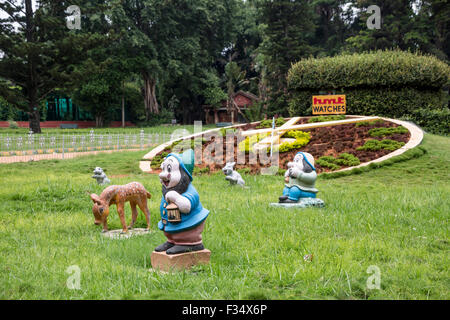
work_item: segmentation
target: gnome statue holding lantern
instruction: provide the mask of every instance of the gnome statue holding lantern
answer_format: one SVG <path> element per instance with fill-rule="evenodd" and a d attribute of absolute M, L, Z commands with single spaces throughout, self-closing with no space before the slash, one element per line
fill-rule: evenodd
<path fill-rule="evenodd" d="M 156 247 L 155 252 L 164 252 L 168 255 L 172 255 L 203 250 L 202 235 L 205 220 L 209 214 L 208 210 L 204 208 L 200 202 L 198 192 L 191 183 L 193 179 L 192 174 L 194 167 L 194 151 L 190 149 L 181 154 L 171 153 L 166 157 L 161 166 L 162 171 L 159 176 L 162 187 L 162 197 L 160 207 L 161 220 L 158 224 L 158 228 L 163 231 L 168 241 Z"/>
<path fill-rule="evenodd" d="M 294 161 L 287 164 L 288 168 L 285 174 L 285 185 L 282 196 L 279 197 L 279 203 L 270 205 L 274 206 L 278 206 L 290 208 L 291 207 L 304 207 L 317 206 L 321 207 L 324 206 L 324 202 L 320 199 L 316 198 L 318 191 L 315 187 L 315 182 L 317 178 L 317 174 L 314 165 L 314 159 L 311 154 L 304 152 L 299 152 L 294 156 Z"/>

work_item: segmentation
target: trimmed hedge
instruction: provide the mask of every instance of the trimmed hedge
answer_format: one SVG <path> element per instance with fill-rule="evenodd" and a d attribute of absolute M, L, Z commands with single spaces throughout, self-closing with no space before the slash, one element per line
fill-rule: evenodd
<path fill-rule="evenodd" d="M 318 59 L 312 58 L 302 60 L 294 64 L 289 71 L 288 76 L 289 86 L 294 89 L 316 89 L 320 88 L 331 89 L 365 87 L 408 87 L 440 89 L 449 83 L 449 66 L 432 55 L 423 55 L 397 50 L 388 50 L 369 53 L 342 55 Z"/>
<path fill-rule="evenodd" d="M 312 96 L 317 95 L 321 92 L 332 92 L 336 94 L 345 94 L 347 98 L 347 113 L 352 114 L 385 116 L 395 118 L 406 118 L 420 124 L 422 119 L 420 113 L 425 113 L 433 110 L 433 116 L 425 117 L 430 120 L 421 125 L 427 130 L 434 133 L 448 133 L 448 129 L 439 126 L 439 121 L 435 121 L 436 115 L 448 115 L 448 94 L 442 88 L 450 84 L 450 66 L 432 56 L 423 55 L 395 50 L 396 51 L 379 51 L 371 53 L 344 55 L 328 58 L 315 59 L 311 58 L 302 60 L 293 65 L 288 74 L 289 96 L 289 112 L 291 116 L 306 115 L 311 115 Z"/>

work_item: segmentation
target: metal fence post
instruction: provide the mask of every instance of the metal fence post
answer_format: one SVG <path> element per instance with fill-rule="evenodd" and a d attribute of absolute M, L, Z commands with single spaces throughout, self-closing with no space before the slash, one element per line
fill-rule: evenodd
<path fill-rule="evenodd" d="M 64 151 L 65 153 L 64 148 L 64 133 L 62 136 L 62 159 L 64 159 Z"/>

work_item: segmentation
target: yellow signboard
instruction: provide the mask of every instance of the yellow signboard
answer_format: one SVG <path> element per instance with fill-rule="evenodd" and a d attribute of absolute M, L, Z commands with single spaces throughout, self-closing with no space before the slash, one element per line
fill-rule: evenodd
<path fill-rule="evenodd" d="M 312 96 L 312 111 L 314 115 L 335 114 L 346 114 L 346 95 L 322 95 L 320 96 Z"/>

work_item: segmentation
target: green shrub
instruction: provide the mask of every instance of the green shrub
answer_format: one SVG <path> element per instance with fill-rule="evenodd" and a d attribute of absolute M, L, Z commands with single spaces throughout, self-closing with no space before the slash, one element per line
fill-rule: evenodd
<path fill-rule="evenodd" d="M 357 150 L 359 151 L 363 150 L 368 151 L 377 151 L 382 149 L 387 150 L 393 151 L 398 149 L 405 145 L 405 143 L 387 139 L 381 141 L 377 140 L 367 140 L 364 146 L 358 147 Z"/>
<path fill-rule="evenodd" d="M 17 123 L 18 122 L 16 122 L 12 120 L 8 120 L 8 125 L 10 129 L 18 129 L 19 127 Z"/>
<path fill-rule="evenodd" d="M 297 130 L 291 130 L 284 134 L 283 137 L 289 138 L 293 138 L 297 139 L 295 141 L 291 143 L 289 142 L 285 142 L 278 146 L 278 149 L 274 148 L 276 150 L 281 153 L 283 153 L 292 150 L 299 149 L 304 146 L 308 144 L 311 138 L 310 133 Z"/>
<path fill-rule="evenodd" d="M 390 136 L 396 134 L 404 134 L 410 132 L 405 127 L 401 126 L 393 128 L 374 128 L 369 130 L 369 135 L 373 137 L 383 137 Z"/>
<path fill-rule="evenodd" d="M 274 120 L 268 119 L 266 120 L 261 121 L 261 123 L 255 128 L 259 129 L 266 128 L 271 128 L 272 126 L 272 121 Z M 277 118 L 275 121 L 275 126 L 278 127 L 279 127 L 286 123 L 287 122 L 283 119 L 285 118 Z"/>
<path fill-rule="evenodd" d="M 366 121 L 356 123 L 355 127 L 359 127 L 364 126 L 362 127 L 372 126 L 380 124 L 384 122 L 382 119 L 376 119 L 378 120 Z"/>
<path fill-rule="evenodd" d="M 239 150 L 246 153 L 253 152 L 253 145 L 270 135 L 270 133 L 266 133 L 264 134 L 259 134 L 251 136 L 246 137 L 245 140 L 241 141 L 238 146 Z"/>
<path fill-rule="evenodd" d="M 450 110 L 447 106 L 447 108 L 434 110 L 421 110 L 423 109 L 415 110 L 411 110 L 409 114 L 401 118 L 404 120 L 411 121 L 423 128 L 425 130 L 431 133 L 445 135 L 450 135 Z"/>
<path fill-rule="evenodd" d="M 329 116 L 323 116 L 313 117 L 308 120 L 308 123 L 312 123 L 323 122 L 332 121 L 343 120 L 347 117 L 344 115 L 331 115 Z"/>
<path fill-rule="evenodd" d="M 446 93 L 441 90 L 437 90 L 413 88 L 403 87 L 405 88 L 344 88 L 336 90 L 336 94 L 345 94 L 347 103 L 347 114 L 353 114 L 369 116 L 382 116 L 399 119 L 409 114 L 415 113 L 415 110 L 421 110 L 426 111 L 433 110 L 444 109 L 446 104 Z M 290 116 L 307 115 L 312 115 L 311 105 L 312 101 L 312 96 L 318 94 L 318 90 L 303 90 L 292 93 L 288 108 Z"/>
<path fill-rule="evenodd" d="M 304 59 L 294 64 L 288 72 L 288 81 L 290 88 L 299 90 L 312 89 L 332 89 L 366 87 L 401 87 L 432 88 L 439 89 L 449 83 L 450 66 L 431 55 L 424 55 L 396 50 L 387 50 L 357 54 L 345 54 L 333 57 L 327 57 L 318 59 L 312 58 Z"/>
<path fill-rule="evenodd" d="M 310 139 L 311 137 L 309 132 L 305 132 L 298 130 L 291 130 L 287 132 L 281 137 L 286 138 L 292 138 L 296 139 L 305 138 Z"/>
<path fill-rule="evenodd" d="M 450 67 L 445 63 L 432 56 L 396 51 L 378 51 L 370 53 L 337 56 L 319 59 L 304 59 L 293 65 L 288 74 L 289 98 L 289 104 L 288 111 L 291 116 L 304 115 L 311 115 L 311 108 L 312 96 L 324 91 L 346 95 L 347 109 L 347 114 L 374 115 L 398 118 L 414 113 L 418 110 L 441 110 L 447 108 L 448 94 L 441 89 L 449 83 Z"/>
<path fill-rule="evenodd" d="M 159 112 L 161 113 L 157 114 L 153 113 L 148 121 L 138 121 L 137 124 L 138 127 L 149 127 L 156 126 L 164 124 L 170 124 L 172 119 L 176 118 L 175 117 L 173 112 L 167 109 L 163 109 Z"/>
<path fill-rule="evenodd" d="M 321 157 L 316 161 L 320 166 L 329 168 L 333 171 L 337 170 L 341 168 L 341 166 L 350 166 L 348 167 L 359 165 L 360 163 L 360 159 L 355 156 L 351 154 L 347 153 L 342 153 L 337 158 L 330 156 L 325 156 Z"/>

